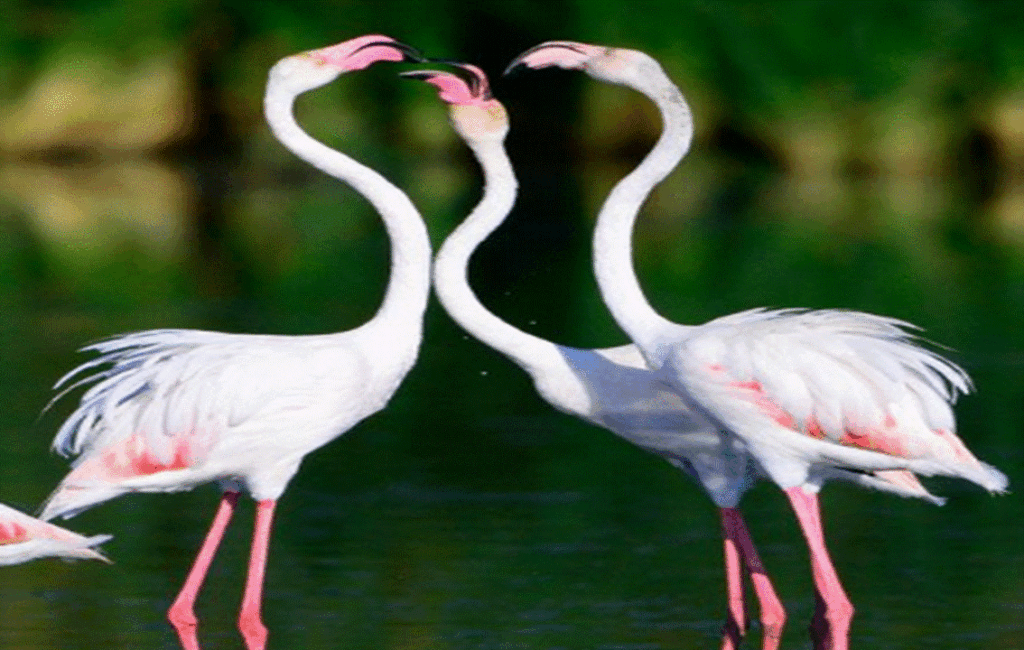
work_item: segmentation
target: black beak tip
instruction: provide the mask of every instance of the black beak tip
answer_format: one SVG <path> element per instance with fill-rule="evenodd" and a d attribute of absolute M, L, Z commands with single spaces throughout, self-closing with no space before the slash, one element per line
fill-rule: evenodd
<path fill-rule="evenodd" d="M 424 62 L 433 64 L 450 65 L 458 66 L 461 62 L 457 61 L 453 59 L 443 58 L 434 58 L 432 57 L 425 60 Z"/>
<path fill-rule="evenodd" d="M 503 72 L 502 75 L 507 78 L 514 78 L 518 76 L 526 70 L 530 69 L 529 66 L 517 59 L 510 63 Z"/>
<path fill-rule="evenodd" d="M 434 76 L 436 72 L 424 70 L 414 70 L 410 71 L 404 71 L 399 73 L 399 76 L 403 78 L 419 80 L 428 80 Z"/>
<path fill-rule="evenodd" d="M 418 50 L 406 44 L 398 42 L 393 43 L 393 45 L 403 56 L 403 62 L 422 63 L 429 61 Z"/>

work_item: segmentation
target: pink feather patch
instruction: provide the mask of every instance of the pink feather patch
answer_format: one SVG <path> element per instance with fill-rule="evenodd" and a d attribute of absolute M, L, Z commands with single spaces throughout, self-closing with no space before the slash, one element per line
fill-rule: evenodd
<path fill-rule="evenodd" d="M 796 422 L 795 418 L 764 394 L 762 384 L 755 380 L 741 382 L 730 382 L 730 386 L 746 391 L 752 392 L 758 396 L 753 400 L 755 404 L 760 410 L 782 426 L 791 429 L 796 429 Z"/>
<path fill-rule="evenodd" d="M 15 522 L 0 522 L 0 545 L 20 543 L 29 540 L 28 529 Z"/>
<path fill-rule="evenodd" d="M 148 449 L 145 437 L 140 435 L 134 435 L 119 446 L 108 449 L 100 456 L 100 463 L 107 469 L 110 476 L 121 478 L 150 475 L 162 471 L 188 468 L 191 463 L 191 446 L 188 438 L 175 438 L 172 449 L 172 457 L 166 461 L 161 461 Z"/>
<path fill-rule="evenodd" d="M 847 426 L 841 437 L 836 441 L 840 444 L 909 459 L 917 455 L 908 447 L 904 438 L 897 429 L 897 423 L 893 415 L 887 414 L 881 427 L 856 428 Z M 754 396 L 750 399 L 763 413 L 782 426 L 818 439 L 826 439 L 826 433 L 817 419 L 812 415 L 806 421 L 802 430 L 798 426 L 795 418 L 765 394 L 761 383 L 756 380 L 730 382 L 729 386 Z M 973 459 L 960 442 L 959 446 L 969 458 Z M 951 436 L 955 442 L 959 443 L 955 436 Z M 718 369 L 712 365 L 711 370 Z M 941 436 L 943 432 L 936 432 Z"/>
<path fill-rule="evenodd" d="M 840 444 L 874 451 L 898 457 L 909 458 L 911 455 L 900 435 L 891 425 L 883 428 L 870 428 L 858 430 L 848 428 L 839 440 Z"/>
<path fill-rule="evenodd" d="M 200 463 L 205 453 L 205 448 L 194 435 L 179 435 L 168 441 L 169 448 L 163 453 L 158 453 L 149 447 L 146 435 L 136 434 L 121 442 L 104 449 L 102 453 L 86 460 L 73 470 L 69 477 L 73 481 L 80 481 L 98 479 L 109 482 L 153 475 L 160 472 L 186 469 Z"/>

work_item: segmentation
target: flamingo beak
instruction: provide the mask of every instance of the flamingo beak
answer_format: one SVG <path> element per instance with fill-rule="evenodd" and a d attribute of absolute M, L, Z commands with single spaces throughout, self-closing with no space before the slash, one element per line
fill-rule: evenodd
<path fill-rule="evenodd" d="M 422 70 L 399 73 L 402 77 L 422 80 L 436 86 L 442 91 L 441 98 L 450 103 L 461 104 L 488 101 L 493 98 L 485 74 L 476 66 L 455 61 L 439 59 L 431 59 L 431 63 L 442 63 L 454 68 L 454 74 L 435 70 Z"/>
<path fill-rule="evenodd" d="M 582 69 L 590 58 L 600 53 L 601 49 L 595 46 L 569 41 L 548 41 L 528 49 L 513 60 L 504 71 L 505 76 L 515 75 L 525 69 L 540 69 L 553 66 L 569 69 Z"/>
<path fill-rule="evenodd" d="M 401 62 L 423 63 L 428 60 L 415 48 L 405 43 L 395 41 L 378 43 L 377 45 L 386 45 L 399 52 L 402 56 Z"/>
<path fill-rule="evenodd" d="M 455 74 L 465 81 L 471 90 L 474 98 L 484 101 L 493 99 L 493 95 L 491 91 L 487 77 L 483 70 L 476 66 L 471 64 L 450 60 L 437 60 L 437 61 L 455 68 Z"/>
<path fill-rule="evenodd" d="M 380 61 L 401 62 L 421 62 L 426 60 L 415 48 L 385 36 L 374 35 L 361 37 L 331 46 L 309 51 L 307 54 L 326 64 L 334 66 L 345 72 L 360 70 Z"/>

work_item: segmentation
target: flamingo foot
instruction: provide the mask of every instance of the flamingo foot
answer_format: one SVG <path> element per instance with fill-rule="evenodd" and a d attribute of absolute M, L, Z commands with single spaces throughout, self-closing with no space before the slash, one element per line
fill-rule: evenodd
<path fill-rule="evenodd" d="M 238 628 L 245 642 L 247 650 L 264 650 L 268 636 L 268 630 L 261 619 L 259 610 L 243 609 L 240 614 L 238 621 Z"/>

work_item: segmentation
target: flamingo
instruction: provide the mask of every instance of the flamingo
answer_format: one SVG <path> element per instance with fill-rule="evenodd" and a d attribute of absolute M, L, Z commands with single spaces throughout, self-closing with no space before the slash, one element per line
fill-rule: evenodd
<path fill-rule="evenodd" d="M 649 369 L 637 346 L 631 344 L 603 349 L 582 349 L 558 344 L 520 330 L 489 311 L 474 294 L 467 279 L 469 260 L 475 250 L 508 216 L 516 198 L 517 181 L 503 144 L 509 127 L 506 109 L 491 96 L 486 76 L 479 68 L 465 64 L 458 64 L 467 80 L 446 72 L 423 70 L 402 73 L 406 77 L 419 78 L 438 87 L 442 99 L 449 103 L 453 126 L 475 154 L 484 174 L 484 195 L 474 210 L 444 242 L 434 260 L 434 288 L 447 313 L 477 339 L 505 355 L 529 374 L 539 395 L 554 408 L 612 432 L 643 449 L 659 455 L 700 481 L 693 468 L 690 458 L 710 458 L 730 452 L 725 447 L 732 442 L 700 411 L 692 408 Z M 719 504 L 728 562 L 738 563 L 737 546 L 742 548 L 765 614 L 765 628 L 775 634 L 781 631 L 782 605 L 765 573 L 737 508 Z M 737 608 L 727 629 L 742 630 L 742 601 Z M 732 584 L 739 585 L 739 565 L 731 568 Z M 713 484 L 705 484 L 718 504 Z"/>
<path fill-rule="evenodd" d="M 101 553 L 92 548 L 110 539 L 110 535 L 99 535 L 86 537 L 30 516 L 6 505 L 0 503 L 0 565 L 12 565 L 46 557 L 59 557 L 71 559 L 93 559 L 109 562 Z"/>
<path fill-rule="evenodd" d="M 513 60 L 508 69 L 557 67 L 585 71 L 591 78 L 632 88 L 655 102 L 663 118 L 662 136 L 640 165 L 615 186 L 598 214 L 593 241 L 593 263 L 599 289 L 616 322 L 638 347 L 650 369 L 688 405 L 717 425 L 724 441 L 719 455 L 686 458 L 687 466 L 720 507 L 734 509 L 755 478 L 769 478 L 786 493 L 809 548 L 817 605 L 811 632 L 816 649 L 846 650 L 853 610 L 826 548 L 817 493 L 827 479 L 836 478 L 941 503 L 923 487 L 914 474 L 959 477 L 997 494 L 1006 491 L 1007 476 L 976 458 L 956 435 L 951 404 L 974 388 L 964 369 L 918 344 L 913 325 L 893 318 L 846 310 L 754 309 L 722 317 L 698 326 L 679 325 L 661 316 L 646 300 L 633 267 L 631 235 L 641 205 L 656 184 L 671 172 L 689 149 L 693 134 L 691 111 L 680 91 L 654 59 L 640 51 L 553 40 L 531 48 Z M 740 531 L 738 549 L 725 548 L 730 615 L 722 648 L 735 648 L 743 632 L 740 559 L 758 581 L 758 562 L 748 535 Z M 780 606 L 770 617 L 762 647 L 776 648 L 784 614 Z M 742 519 L 736 510 L 731 522 L 741 527 Z"/>
<path fill-rule="evenodd" d="M 209 531 L 179 594 L 167 613 L 185 650 L 198 650 L 194 603 L 242 489 L 257 502 L 249 568 L 237 625 L 249 650 L 263 650 L 268 633 L 261 617 L 263 580 L 275 505 L 305 455 L 340 436 L 368 416 L 384 408 L 415 361 L 422 336 L 422 322 L 429 294 L 431 250 L 426 226 L 407 196 L 376 172 L 313 139 L 296 123 L 292 109 L 296 96 L 379 61 L 421 60 L 412 48 L 386 36 L 370 35 L 284 58 L 271 67 L 266 89 L 265 116 L 276 138 L 301 159 L 350 184 L 371 202 L 382 218 L 392 246 L 391 277 L 378 312 L 362 326 L 342 333 L 302 336 L 254 335 L 167 329 L 121 335 L 83 348 L 100 354 L 59 379 L 56 389 L 96 381 L 57 433 L 53 445 L 58 453 L 78 455 L 73 468 L 44 505 L 42 518 L 67 517 L 124 493 L 186 490 L 212 480 L 224 490 Z"/>

